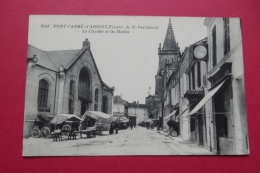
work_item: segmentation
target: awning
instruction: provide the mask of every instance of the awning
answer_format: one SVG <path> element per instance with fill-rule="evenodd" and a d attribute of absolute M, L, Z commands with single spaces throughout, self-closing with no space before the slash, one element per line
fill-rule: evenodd
<path fill-rule="evenodd" d="M 178 119 L 182 114 L 188 110 L 188 108 L 194 103 L 192 103 L 186 107 L 177 117 L 176 115 L 176 119 Z"/>
<path fill-rule="evenodd" d="M 85 113 L 82 117 L 82 119 L 86 119 L 87 116 L 92 118 L 98 120 L 102 118 L 104 119 L 108 119 L 113 116 L 102 112 L 96 111 L 88 111 L 86 112 Z"/>
<path fill-rule="evenodd" d="M 168 116 L 164 117 L 164 119 L 168 119 L 173 115 L 175 114 L 177 110 L 174 111 L 170 114 Z"/>
<path fill-rule="evenodd" d="M 218 85 L 206 94 L 205 96 L 197 105 L 188 115 L 189 116 L 194 114 L 205 104 L 207 103 L 205 102 L 209 102 L 207 101 L 213 97 L 213 96 L 220 88 L 225 82 L 226 80 L 223 81 L 223 82 Z"/>
<path fill-rule="evenodd" d="M 74 117 L 75 118 L 81 121 L 82 121 L 84 120 L 76 115 L 72 114 L 58 114 L 49 122 L 52 124 L 60 124 L 69 119 Z"/>

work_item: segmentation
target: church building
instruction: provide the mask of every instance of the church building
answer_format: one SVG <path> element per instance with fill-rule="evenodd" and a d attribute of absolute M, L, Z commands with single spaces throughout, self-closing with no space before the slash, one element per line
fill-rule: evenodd
<path fill-rule="evenodd" d="M 157 73 L 155 77 L 155 95 L 161 98 L 160 100 L 159 107 L 159 118 L 161 127 L 163 126 L 164 122 L 163 123 L 164 115 L 169 115 L 172 110 L 171 96 L 170 89 L 167 90 L 166 85 L 167 82 L 172 73 L 177 69 L 178 64 L 181 55 L 179 45 L 178 47 L 178 42 L 176 42 L 175 37 L 172 26 L 171 19 L 169 19 L 169 22 L 164 42 L 163 46 L 162 48 L 160 43 L 159 46 L 158 51 L 159 59 L 159 63 Z"/>
<path fill-rule="evenodd" d="M 75 114 L 81 116 L 88 110 L 95 111 L 101 111 L 112 115 L 112 99 L 114 91 L 114 87 L 109 87 L 102 79 L 99 72 L 90 48 L 90 43 L 87 38 L 83 43 L 82 49 L 72 50 L 50 51 L 44 51 L 28 44 L 27 64 L 26 81 L 25 115 L 24 121 L 24 136 L 26 137 L 30 136 L 30 131 L 38 113 L 45 112 L 53 116 L 60 113 L 66 113 Z"/>

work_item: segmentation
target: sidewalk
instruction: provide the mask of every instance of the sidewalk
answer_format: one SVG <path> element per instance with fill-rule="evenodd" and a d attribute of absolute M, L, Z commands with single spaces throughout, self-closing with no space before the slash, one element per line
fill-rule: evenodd
<path fill-rule="evenodd" d="M 180 152 L 184 155 L 215 155 L 214 153 L 207 150 L 190 141 L 186 141 L 184 140 L 180 137 L 175 137 L 169 136 L 169 134 L 162 131 L 158 131 L 155 129 L 152 130 L 156 132 L 157 132 L 164 135 L 164 136 L 169 137 L 176 146 L 182 150 Z"/>

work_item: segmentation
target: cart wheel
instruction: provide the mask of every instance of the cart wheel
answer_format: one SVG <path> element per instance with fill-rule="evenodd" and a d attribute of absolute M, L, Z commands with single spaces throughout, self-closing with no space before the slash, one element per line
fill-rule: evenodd
<path fill-rule="evenodd" d="M 31 132 L 31 136 L 35 138 L 39 138 L 40 136 L 40 130 L 36 127 L 32 129 Z"/>
<path fill-rule="evenodd" d="M 41 130 L 41 136 L 44 138 L 48 138 L 50 135 L 50 129 L 49 128 L 45 126 L 45 128 L 44 126 Z"/>
<path fill-rule="evenodd" d="M 70 136 L 69 135 L 71 131 L 71 127 L 70 126 L 66 124 L 66 126 L 65 124 L 62 128 L 62 134 L 66 136 Z"/>

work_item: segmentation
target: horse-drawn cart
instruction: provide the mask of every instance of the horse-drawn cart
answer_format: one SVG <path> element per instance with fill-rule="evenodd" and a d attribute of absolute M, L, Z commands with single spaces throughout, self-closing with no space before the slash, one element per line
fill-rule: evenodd
<path fill-rule="evenodd" d="M 33 125 L 32 129 L 31 130 L 31 136 L 35 138 L 37 138 L 41 137 L 45 138 L 49 137 L 50 133 L 52 129 L 52 127 L 53 126 L 49 125 L 50 121 L 55 117 L 52 115 L 51 115 L 44 113 L 38 113 Z"/>
<path fill-rule="evenodd" d="M 104 126 L 109 126 L 108 123 L 110 122 L 109 120 L 112 116 L 108 114 L 102 113 L 104 112 L 92 111 L 87 111 L 82 117 L 83 121 L 81 121 L 80 128 L 79 132 L 82 139 L 82 134 L 86 134 L 88 139 L 88 137 L 96 137 L 96 134 L 102 134 L 100 133 L 104 130 L 109 130 L 107 129 L 109 128 Z M 92 123 L 89 122 L 92 121 Z"/>
<path fill-rule="evenodd" d="M 36 138 L 40 137 L 47 138 L 51 137 L 53 135 L 57 136 L 59 139 L 60 135 L 63 135 L 68 136 L 70 139 L 71 135 L 74 139 L 78 133 L 79 125 L 82 120 L 81 118 L 76 115 L 70 114 L 59 114 L 55 116 L 49 115 L 45 113 L 38 113 L 31 131 L 31 136 Z M 57 133 L 59 132 L 60 134 Z"/>
<path fill-rule="evenodd" d="M 72 114 L 58 114 L 50 121 L 50 125 L 51 123 L 55 128 L 55 129 L 51 134 L 55 136 L 56 140 L 60 137 L 61 134 L 67 136 L 68 136 L 69 140 L 72 136 L 73 139 L 76 139 L 77 134 L 78 136 L 80 121 L 83 121 L 83 119 L 82 119 L 76 115 Z"/>

